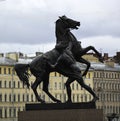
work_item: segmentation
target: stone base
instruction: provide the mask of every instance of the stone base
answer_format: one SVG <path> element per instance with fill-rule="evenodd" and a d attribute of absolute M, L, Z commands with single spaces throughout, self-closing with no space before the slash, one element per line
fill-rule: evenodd
<path fill-rule="evenodd" d="M 32 111 L 25 111 L 19 112 L 18 117 L 18 121 L 103 121 L 103 112 L 102 110 L 92 109 L 67 109 L 65 110 L 41 110 L 37 111 L 39 110 L 35 111 L 36 110 Z"/>

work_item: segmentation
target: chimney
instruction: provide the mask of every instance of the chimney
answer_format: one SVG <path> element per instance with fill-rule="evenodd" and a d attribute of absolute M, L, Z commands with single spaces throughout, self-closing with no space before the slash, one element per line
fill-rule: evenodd
<path fill-rule="evenodd" d="M 104 60 L 108 60 L 108 56 L 109 58 L 108 53 L 104 53 L 104 57 L 103 55 Z"/>

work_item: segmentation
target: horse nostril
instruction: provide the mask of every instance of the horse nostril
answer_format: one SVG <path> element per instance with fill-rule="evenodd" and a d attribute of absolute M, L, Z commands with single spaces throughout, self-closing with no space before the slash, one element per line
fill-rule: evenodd
<path fill-rule="evenodd" d="M 76 23 L 79 25 L 77 26 L 80 26 L 80 22 Z"/>

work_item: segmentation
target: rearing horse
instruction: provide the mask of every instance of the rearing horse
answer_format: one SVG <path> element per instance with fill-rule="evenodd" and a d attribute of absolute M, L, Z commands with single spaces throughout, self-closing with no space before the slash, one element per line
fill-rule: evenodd
<path fill-rule="evenodd" d="M 38 101 L 42 102 L 43 103 L 46 101 L 42 100 L 38 94 L 37 89 L 38 85 L 43 81 L 43 91 L 55 102 L 61 102 L 61 101 L 52 96 L 48 89 L 49 79 L 49 73 L 55 71 L 50 68 L 49 63 L 54 64 L 56 64 L 55 63 L 60 55 L 60 54 L 55 48 L 48 52 L 47 52 L 41 56 L 36 57 L 30 64 L 16 64 L 15 66 L 15 70 L 20 80 L 29 87 L 30 86 L 29 81 L 27 70 L 30 69 L 31 72 L 36 78 L 35 82 L 31 86 L 36 97 Z M 59 36 L 65 36 L 69 38 L 75 39 L 75 42 L 71 43 L 73 44 L 72 51 L 74 58 L 78 61 L 87 64 L 88 66 L 86 70 L 83 75 L 86 75 L 88 70 L 91 64 L 82 58 L 80 57 L 83 55 L 88 51 L 92 49 L 93 50 L 95 51 L 99 58 L 100 57 L 101 57 L 99 53 L 95 48 L 91 46 L 85 49 L 82 49 L 81 46 L 74 36 L 68 29 L 73 28 L 71 29 L 75 29 L 80 25 L 79 22 L 73 20 L 68 18 L 62 20 L 60 20 L 63 28 L 62 29 L 67 32 L 63 34 L 56 30 L 58 32 Z M 82 76 L 80 68 L 77 65 L 75 61 L 73 64 L 73 66 L 68 65 L 66 66 L 63 62 L 63 67 L 65 68 L 57 69 L 57 68 L 54 70 L 68 77 L 69 77 L 65 85 L 66 85 L 68 97 L 68 101 L 66 102 L 71 102 L 71 93 L 70 84 L 75 80 L 84 88 L 89 92 L 91 93 L 93 97 L 93 101 L 96 101 L 98 98 L 91 88 L 85 84 L 83 79 Z M 59 26 L 61 29 L 60 23 Z"/>

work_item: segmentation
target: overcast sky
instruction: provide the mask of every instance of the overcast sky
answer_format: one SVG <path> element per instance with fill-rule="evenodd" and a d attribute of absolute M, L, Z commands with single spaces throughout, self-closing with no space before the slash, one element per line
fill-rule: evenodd
<path fill-rule="evenodd" d="M 37 51 L 43 51 L 45 52 L 53 48 L 55 45 L 56 38 L 55 37 L 55 22 L 58 18 L 58 16 L 66 15 L 67 16 L 81 22 L 81 26 L 78 30 L 74 30 L 72 31 L 78 40 L 82 42 L 82 46 L 85 47 L 91 45 L 95 46 L 98 50 L 103 52 L 104 53 L 108 53 L 111 55 L 115 54 L 116 51 L 120 51 L 120 0 L 0 0 L 0 53 L 3 52 L 11 52 L 15 51 L 19 52 L 20 51 L 26 53 L 33 53 Z"/>

